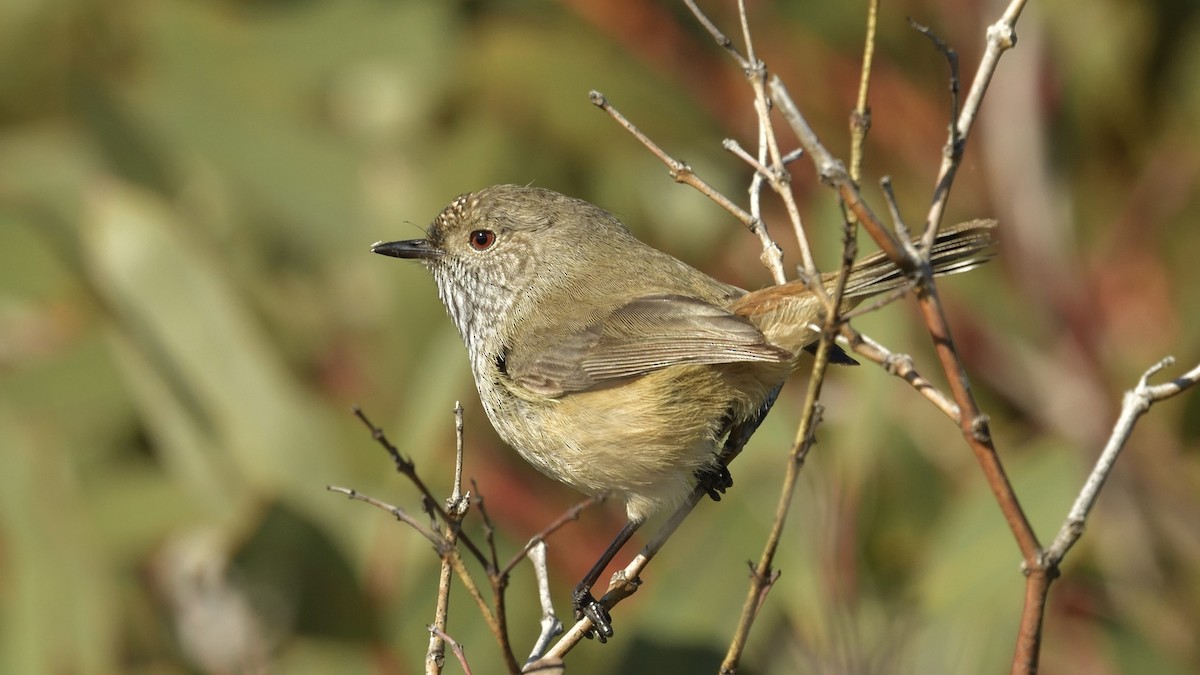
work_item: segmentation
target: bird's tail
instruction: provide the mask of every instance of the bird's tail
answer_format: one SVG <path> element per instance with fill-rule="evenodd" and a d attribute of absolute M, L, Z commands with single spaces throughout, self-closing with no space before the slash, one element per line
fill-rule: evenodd
<path fill-rule="evenodd" d="M 980 219 L 958 224 L 940 231 L 934 241 L 930 261 L 935 277 L 969 271 L 995 257 L 996 230 L 997 220 Z M 859 299 L 891 290 L 906 283 L 906 276 L 884 252 L 877 252 L 855 262 L 848 276 L 843 297 Z M 830 288 L 836 280 L 836 273 L 828 273 L 822 279 Z"/>
<path fill-rule="evenodd" d="M 794 354 L 811 345 L 818 338 L 815 323 L 820 321 L 821 303 L 802 281 L 796 280 L 782 285 L 764 288 L 741 297 L 731 305 L 732 312 L 747 318 L 761 330 L 769 342 Z M 974 220 L 944 229 L 935 239 L 930 260 L 934 275 L 948 275 L 973 269 L 994 257 L 996 220 Z M 843 311 L 850 309 L 868 297 L 903 286 L 907 281 L 905 274 L 885 253 L 878 252 L 856 261 L 848 276 L 843 298 Z M 827 273 L 821 278 L 824 285 L 832 292 L 838 273 Z"/>

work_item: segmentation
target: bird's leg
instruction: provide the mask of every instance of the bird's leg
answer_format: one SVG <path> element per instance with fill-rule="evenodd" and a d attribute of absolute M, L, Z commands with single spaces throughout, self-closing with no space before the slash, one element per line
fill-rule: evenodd
<path fill-rule="evenodd" d="M 731 420 L 731 428 L 717 460 L 721 466 L 725 466 L 739 454 L 764 420 L 774 403 L 782 387 L 781 384 L 769 393 L 766 399 L 752 416 L 734 424 Z"/>
<path fill-rule="evenodd" d="M 601 643 L 606 642 L 607 638 L 612 636 L 611 616 L 606 608 L 596 600 L 590 590 L 618 552 L 637 530 L 644 521 L 629 520 L 623 527 L 600 557 L 576 587 L 573 594 L 573 606 L 576 620 L 585 616 L 592 621 L 594 631 Z M 591 629 L 584 635 L 590 639 L 593 635 Z"/>
<path fill-rule="evenodd" d="M 592 621 L 593 629 L 584 634 L 590 639 L 594 635 L 603 643 L 613 635 L 610 615 L 607 609 L 597 601 L 590 591 L 610 562 L 641 525 L 643 521 L 630 520 L 624 526 L 576 588 L 573 594 L 574 613 L 577 620 L 585 616 Z M 720 493 L 732 485 L 732 477 L 726 466 L 742 449 L 767 415 L 782 386 L 775 388 L 753 416 L 736 423 L 729 419 L 730 430 L 720 454 L 712 465 L 696 471 L 698 482 L 714 500 L 720 500 Z"/>

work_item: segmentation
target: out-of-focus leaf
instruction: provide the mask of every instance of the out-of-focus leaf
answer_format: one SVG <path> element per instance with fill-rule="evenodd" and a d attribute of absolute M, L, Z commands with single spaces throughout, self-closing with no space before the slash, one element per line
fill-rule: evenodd
<path fill-rule="evenodd" d="M 85 220 L 85 251 L 94 280 L 135 348 L 145 361 L 145 368 L 130 368 L 130 376 L 141 381 L 145 413 L 164 434 L 163 443 L 176 442 L 184 457 L 192 457 L 185 471 L 205 462 L 229 462 L 257 493 L 281 496 L 310 513 L 330 514 L 324 507 L 324 485 L 343 474 L 330 422 L 285 372 L 263 335 L 220 274 L 218 265 L 189 238 L 176 219 L 149 195 L 111 180 L 93 187 Z M 235 487 L 239 479 L 218 473 L 211 484 Z M 342 529 L 327 522 L 334 533 Z"/>
<path fill-rule="evenodd" d="M 58 672 L 107 673 L 117 651 L 119 604 L 116 597 L 116 579 L 80 489 L 82 481 L 67 455 L 47 448 L 56 438 L 52 429 L 38 433 L 20 422 L 9 405 L 0 403 L 0 456 L 5 470 L 0 471 L 0 530 L 4 533 L 5 570 L 4 593 L 0 595 L 0 668 L 6 672 Z"/>
<path fill-rule="evenodd" d="M 921 648 L 915 651 L 917 671 L 952 671 L 970 663 L 1000 662 L 1011 657 L 1023 596 L 1024 578 L 1020 570 L 1021 561 L 1011 533 L 989 491 L 978 490 L 956 504 L 933 533 L 926 551 L 928 563 L 918 584 L 917 596 L 922 598 L 923 612 L 928 618 L 917 637 Z M 1053 538 L 1083 481 L 1077 463 L 1061 447 L 1045 446 L 1044 451 L 1028 456 L 1009 457 L 1006 463 L 1010 481 L 1019 495 L 1025 513 L 1045 545 Z M 997 617 L 1013 617 L 1010 621 L 997 622 Z"/>
<path fill-rule="evenodd" d="M 315 3 L 241 23 L 228 22 L 220 5 L 175 2 L 158 4 L 146 13 L 150 53 L 156 68 L 127 96 L 134 112 L 180 153 L 199 156 L 217 166 L 225 177 L 277 216 L 288 238 L 305 237 L 316 248 L 332 246 L 343 232 L 342 226 L 356 211 L 354 199 L 358 196 L 359 153 L 330 127 L 326 119 L 344 91 L 343 78 L 353 78 L 361 64 L 375 64 L 381 75 L 364 86 L 398 86 L 402 109 L 395 111 L 399 125 L 410 124 L 432 101 L 427 86 L 434 86 L 442 75 L 432 70 L 448 62 L 447 44 L 436 39 L 448 8 L 444 3 L 394 4 L 352 2 Z M 371 110 L 353 111 L 364 116 Z"/>

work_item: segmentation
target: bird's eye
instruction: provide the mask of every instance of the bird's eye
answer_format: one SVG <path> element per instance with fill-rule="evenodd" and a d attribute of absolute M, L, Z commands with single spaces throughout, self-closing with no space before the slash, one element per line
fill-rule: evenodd
<path fill-rule="evenodd" d="M 492 230 L 482 229 L 473 231 L 470 234 L 469 241 L 472 248 L 478 251 L 484 251 L 488 249 L 495 243 L 496 235 Z"/>

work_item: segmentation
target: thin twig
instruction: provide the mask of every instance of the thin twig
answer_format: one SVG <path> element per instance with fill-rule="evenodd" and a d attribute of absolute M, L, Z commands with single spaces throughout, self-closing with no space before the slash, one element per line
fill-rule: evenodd
<path fill-rule="evenodd" d="M 1050 567 L 1056 567 L 1082 534 L 1088 517 L 1108 476 L 1111 472 L 1121 451 L 1127 443 L 1137 421 L 1153 404 L 1174 396 L 1200 382 L 1200 365 L 1181 376 L 1165 384 L 1153 385 L 1148 384 L 1149 377 L 1174 364 L 1174 357 L 1166 357 L 1147 370 L 1142 376 L 1134 389 L 1125 393 L 1120 415 L 1106 444 L 1058 534 L 1045 553 L 1045 564 Z"/>
<path fill-rule="evenodd" d="M 444 628 L 440 628 L 436 626 L 428 626 L 431 636 L 449 645 L 457 658 L 466 675 L 473 675 L 466 659 L 463 647 L 455 640 L 445 633 Z"/>
<path fill-rule="evenodd" d="M 444 638 L 448 617 L 449 596 L 453 571 L 448 559 L 443 555 L 439 576 L 438 591 L 435 606 L 435 621 L 429 628 L 430 636 L 426 654 L 426 675 L 439 675 L 444 665 L 444 658 L 446 642 Z"/>
<path fill-rule="evenodd" d="M 835 337 L 841 322 L 840 308 L 848 277 L 856 256 L 855 225 L 848 217 L 844 219 L 842 260 L 830 302 L 833 311 L 827 311 L 821 326 L 821 335 L 810 375 L 801 417 L 788 461 L 773 522 L 758 562 L 753 568 L 750 585 L 736 628 L 719 671 L 724 674 L 736 672 L 753 624 L 760 611 L 768 592 L 778 577 L 778 572 L 773 569 L 774 558 L 781 539 L 801 469 L 815 441 L 815 431 L 822 418 L 822 409 L 819 399 Z"/>
<path fill-rule="evenodd" d="M 520 667 L 510 649 L 507 639 L 505 627 L 494 614 L 468 571 L 462 558 L 458 553 L 457 549 L 452 549 L 448 556 L 451 566 L 488 625 L 490 631 L 498 640 L 503 647 L 502 652 L 507 670 L 511 673 L 520 673 Z M 501 635 L 505 636 L 505 640 L 499 640 Z"/>
<path fill-rule="evenodd" d="M 754 93 L 754 107 L 758 122 L 758 156 L 754 160 L 744 151 L 737 154 L 757 169 L 750 186 L 751 212 L 757 222 L 761 223 L 760 195 L 762 186 L 765 181 L 783 200 L 795 233 L 801 253 L 804 278 L 806 282 L 812 282 L 812 289 L 822 301 L 827 301 L 827 294 L 818 282 L 819 275 L 794 197 L 790 187 L 790 174 L 785 165 L 794 158 L 795 153 L 783 154 L 778 145 L 770 114 L 771 102 L 766 93 L 767 69 L 765 63 L 758 59 L 755 53 L 744 0 L 738 1 L 739 19 L 747 54 L 742 55 L 706 15 L 690 0 L 685 0 L 686 5 L 719 45 L 726 49 L 742 70 Z M 776 283 L 781 284 L 787 281 L 781 267 L 774 264 L 782 256 L 775 245 L 763 241 L 763 262 L 772 273 Z M 731 150 L 730 141 L 726 141 L 726 148 Z"/>
<path fill-rule="evenodd" d="M 360 407 L 354 406 L 353 413 L 370 431 L 373 439 L 384 448 L 393 461 L 398 471 L 412 482 L 421 494 L 424 505 L 433 511 L 442 522 L 449 523 L 452 519 L 444 507 L 439 502 L 416 472 L 415 465 L 412 461 L 402 456 L 398 450 L 387 438 L 382 429 L 373 424 Z M 487 561 L 481 550 L 464 534 L 459 533 L 458 541 L 462 542 L 481 565 L 486 567 Z"/>
<path fill-rule="evenodd" d="M 769 85 L 770 95 L 785 120 L 796 135 L 804 151 L 814 164 L 821 181 L 835 188 L 843 202 L 880 248 L 908 275 L 920 267 L 915 253 L 904 248 L 891 232 L 885 227 L 862 198 L 858 187 L 851 178 L 844 164 L 830 153 L 819 140 L 816 134 L 792 99 L 781 79 L 776 75 L 771 78 Z"/>
<path fill-rule="evenodd" d="M 1030 675 L 1038 671 L 1046 592 L 1054 574 L 1045 567 L 1040 545 L 1006 477 L 987 428 L 987 418 L 980 413 L 953 343 L 932 283 L 922 285 L 918 301 L 960 413 L 960 426 L 980 465 L 1020 548 L 1027 576 L 1025 597 L 1011 671 L 1015 674 Z M 961 111 L 950 132 L 925 225 L 923 249 L 929 251 L 944 213 L 955 174 L 961 161 L 962 153 L 986 91 L 1002 54 L 1016 44 L 1015 24 L 1025 4 L 1025 0 L 1012 0 L 999 20 L 988 28 L 986 48 Z"/>
<path fill-rule="evenodd" d="M 923 279 L 917 290 L 918 305 L 943 370 L 948 380 L 951 393 L 960 411 L 959 427 L 976 457 L 1027 564 L 1032 565 L 1040 556 L 1041 547 L 1006 474 L 990 433 L 988 418 L 981 411 L 971 389 L 969 380 L 961 361 L 935 285 Z"/>
<path fill-rule="evenodd" d="M 589 95 L 590 101 L 608 114 L 665 164 L 673 180 L 691 186 L 740 220 L 750 231 L 758 237 L 763 249 L 762 260 L 778 283 L 783 283 L 786 279 L 782 263 L 782 252 L 778 245 L 772 240 L 763 221 L 735 204 L 697 175 L 689 165 L 672 157 L 650 139 L 609 103 L 603 94 L 593 90 Z"/>
<path fill-rule="evenodd" d="M 945 58 L 949 69 L 948 85 L 950 93 L 950 111 L 948 127 L 948 136 L 943 152 L 944 160 L 948 158 L 953 166 L 949 172 L 940 177 L 935 186 L 934 203 L 940 202 L 944 205 L 948 197 L 956 167 L 960 163 L 965 142 L 965 138 L 960 132 L 958 121 L 960 113 L 960 81 L 958 53 L 928 27 L 920 24 L 910 18 L 909 23 L 915 30 L 928 38 Z M 940 214 L 938 220 L 927 222 L 921 245 L 927 250 L 932 246 L 940 223 Z"/>
<path fill-rule="evenodd" d="M 735 59 L 744 71 L 751 68 L 751 62 L 739 52 L 730 39 L 722 33 L 719 29 L 698 7 L 693 0 L 685 0 L 685 4 L 695 17 L 710 34 L 718 45 L 730 53 L 731 57 Z"/>
<path fill-rule="evenodd" d="M 764 178 L 769 180 L 771 175 L 771 170 L 767 167 L 757 158 L 751 155 L 734 139 L 725 139 L 722 144 L 723 148 L 730 152 L 745 162 Z"/>
<path fill-rule="evenodd" d="M 902 216 L 899 205 L 893 190 L 892 182 L 890 176 L 885 176 L 880 179 L 880 184 L 887 206 L 892 225 L 898 239 L 907 251 L 913 249 L 909 228 Z"/>
<path fill-rule="evenodd" d="M 1012 673 L 1035 673 L 1038 667 L 1046 593 L 1036 591 L 1052 581 L 1054 571 L 1045 567 L 1040 544 L 1009 481 L 990 434 L 988 418 L 980 411 L 958 353 L 927 262 L 971 128 L 1002 53 L 1015 45 L 1015 25 L 1026 0 L 1012 0 L 1000 20 L 989 27 L 987 47 L 960 113 L 952 121 L 921 246 L 924 255 L 917 295 L 918 304 L 959 412 L 959 426 L 978 463 L 1020 549 L 1027 576 L 1025 598 L 1012 667 Z M 957 64 L 950 51 L 942 48 L 951 65 L 952 79 L 957 79 Z M 952 109 L 958 107 L 957 84 L 952 82 Z"/>
<path fill-rule="evenodd" d="M 460 402 L 456 400 L 454 407 L 456 445 L 455 468 L 451 498 L 446 501 L 446 509 L 448 514 L 455 516 L 460 520 L 469 507 L 470 499 L 470 494 L 463 495 L 461 490 L 463 461 L 464 433 L 463 409 Z"/>
<path fill-rule="evenodd" d="M 582 511 L 605 500 L 605 496 L 599 495 L 589 497 L 575 504 L 533 537 L 521 550 L 517 552 L 499 572 L 500 576 L 508 576 L 512 571 L 530 552 L 538 543 L 544 541 L 568 523 L 578 520 Z"/>
<path fill-rule="evenodd" d="M 889 373 L 898 377 L 906 382 L 954 422 L 959 423 L 959 410 L 954 401 L 918 372 L 910 355 L 891 352 L 882 345 L 848 325 L 843 324 L 841 331 L 849 346 L 854 352 L 881 366 Z"/>
<path fill-rule="evenodd" d="M 876 39 L 876 30 L 879 4 L 879 0 L 869 0 L 866 30 L 864 39 L 863 64 L 860 73 L 859 89 L 855 108 L 851 116 L 851 150 L 850 179 L 856 183 L 860 183 L 865 139 L 871 125 L 871 112 L 868 100 L 870 77 L 872 70 Z"/>
<path fill-rule="evenodd" d="M 743 71 L 754 95 L 753 102 L 758 121 L 759 137 L 759 165 L 771 167 L 763 174 L 772 189 L 782 200 L 796 236 L 800 251 L 804 278 L 818 298 L 828 306 L 827 294 L 819 279 L 819 274 L 790 182 L 790 174 L 783 161 L 783 154 L 779 146 L 770 112 L 772 104 L 766 92 L 767 65 L 756 56 L 744 0 L 738 0 L 739 22 L 742 30 L 747 64 Z"/>
<path fill-rule="evenodd" d="M 1027 0 L 1012 0 L 1006 8 L 1001 18 L 987 29 L 987 45 L 951 133 L 935 183 L 935 192 L 925 223 L 925 249 L 929 247 L 944 214 L 953 180 L 961 159 L 962 151 L 968 139 L 985 94 L 1003 53 L 1017 44 L 1015 26 Z"/>
<path fill-rule="evenodd" d="M 456 468 L 451 490 L 451 495 L 446 501 L 446 512 L 449 520 L 445 522 L 443 535 L 448 547 L 443 551 L 435 609 L 434 623 L 430 627 L 430 637 L 426 658 L 426 675 L 440 675 L 443 666 L 446 642 L 445 633 L 447 625 L 452 573 L 452 568 L 449 558 L 461 532 L 461 523 L 469 508 L 470 503 L 469 494 L 463 495 L 461 488 L 461 481 L 463 458 L 463 408 L 457 400 L 454 409 L 456 444 Z M 466 664 L 457 643 L 450 641 L 465 669 Z"/>
<path fill-rule="evenodd" d="M 432 543 L 439 552 L 447 546 L 444 538 L 415 519 L 403 509 L 363 494 L 351 488 L 329 485 L 326 490 L 343 494 L 349 498 L 366 503 L 386 511 L 398 520 L 410 526 Z"/>
<path fill-rule="evenodd" d="M 1088 517 L 1108 476 L 1111 472 L 1120 453 L 1132 433 L 1134 424 L 1155 403 L 1176 395 L 1200 381 L 1200 365 L 1172 381 L 1161 385 L 1148 385 L 1149 378 L 1174 363 L 1173 357 L 1166 357 L 1145 372 L 1134 389 L 1125 393 L 1121 413 L 1106 445 L 1051 546 L 1031 565 L 1027 564 L 1025 570 L 1027 575 L 1025 601 L 1011 673 L 1024 675 L 1037 672 L 1045 609 L 1050 584 L 1059 575 L 1059 565 L 1066 554 L 1082 534 Z"/>
<path fill-rule="evenodd" d="M 495 533 L 496 529 L 487 510 L 485 500 L 474 479 L 472 479 L 472 484 L 475 494 L 474 502 L 483 522 L 485 542 L 488 548 L 488 552 L 490 557 L 490 561 L 487 567 L 489 574 L 493 574 L 499 567 L 498 556 L 498 552 L 495 540 Z"/>
<path fill-rule="evenodd" d="M 533 567 L 538 590 L 539 601 L 542 609 L 541 626 L 541 631 L 526 662 L 526 666 L 541 658 L 546 652 L 551 640 L 562 633 L 564 629 L 562 623 L 555 614 L 549 587 L 549 574 L 546 556 L 546 543 L 541 537 L 535 537 L 526 548 L 528 555 Z"/>

